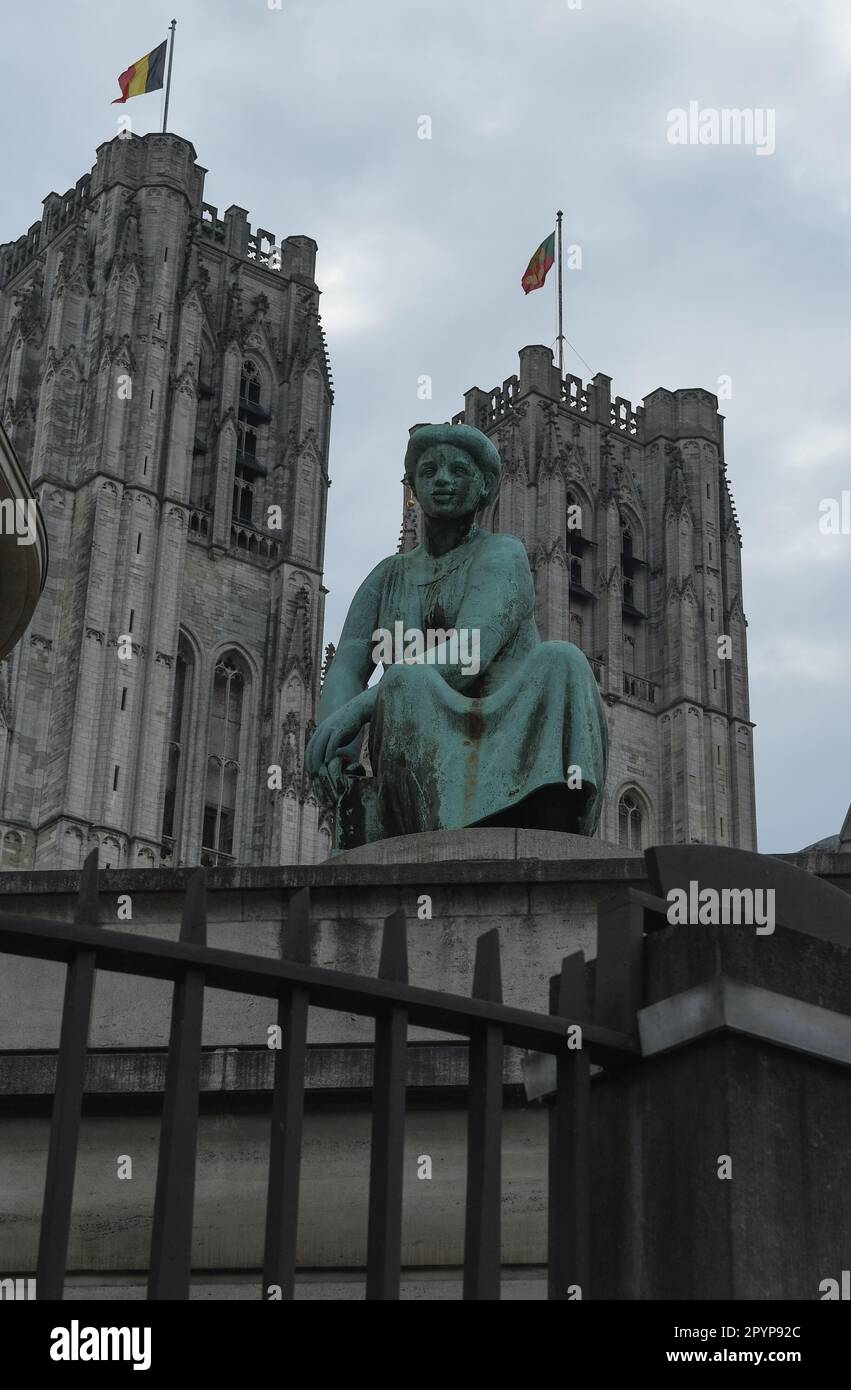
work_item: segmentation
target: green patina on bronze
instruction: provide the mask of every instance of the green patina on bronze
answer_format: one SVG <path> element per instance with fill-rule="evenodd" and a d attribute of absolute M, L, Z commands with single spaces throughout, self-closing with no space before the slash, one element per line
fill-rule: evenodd
<path fill-rule="evenodd" d="M 426 425 L 412 432 L 405 461 L 406 477 L 424 513 L 424 542 L 413 551 L 381 560 L 356 593 L 322 692 L 320 723 L 307 749 L 307 764 L 323 795 L 335 808 L 335 849 L 422 831 L 488 825 L 513 826 L 592 834 L 599 820 L 607 759 L 607 727 L 597 684 L 584 654 L 570 642 L 541 642 L 534 618 L 534 587 L 525 548 L 515 536 L 482 532 L 475 518 L 498 489 L 501 463 L 496 447 L 481 432 L 465 425 Z M 461 665 L 389 664 L 377 684 L 367 688 L 374 669 L 375 634 L 400 622 L 406 630 L 453 629 L 479 633 L 479 671 Z M 369 723 L 370 778 L 359 761 L 363 731 Z"/>

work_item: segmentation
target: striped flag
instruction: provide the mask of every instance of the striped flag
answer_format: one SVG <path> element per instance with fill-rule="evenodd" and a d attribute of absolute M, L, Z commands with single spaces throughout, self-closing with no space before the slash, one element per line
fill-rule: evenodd
<path fill-rule="evenodd" d="M 161 89 L 164 84 L 165 63 L 168 40 L 164 40 L 159 46 L 133 64 L 119 76 L 118 80 L 122 95 L 110 104 L 124 103 L 131 97 Z"/>
<path fill-rule="evenodd" d="M 555 260 L 555 230 L 541 244 L 533 255 L 521 280 L 521 284 L 526 294 L 543 286 L 548 272 Z"/>

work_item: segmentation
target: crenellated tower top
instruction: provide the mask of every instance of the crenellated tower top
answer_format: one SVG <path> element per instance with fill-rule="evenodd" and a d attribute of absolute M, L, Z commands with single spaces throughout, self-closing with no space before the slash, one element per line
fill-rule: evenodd
<path fill-rule="evenodd" d="M 95 166 L 63 195 L 51 191 L 43 201 L 43 215 L 16 241 L 0 245 L 0 288 L 6 286 L 107 191 L 118 183 L 132 193 L 148 187 L 169 188 L 184 195 L 202 240 L 251 265 L 313 287 L 317 244 L 312 238 L 298 235 L 285 238 L 279 245 L 274 234 L 260 227 L 252 230 L 247 210 L 232 204 L 220 219 L 217 208 L 203 200 L 206 169 L 198 164 L 193 143 L 177 135 L 154 133 L 140 136 L 127 132 L 98 147 Z"/>

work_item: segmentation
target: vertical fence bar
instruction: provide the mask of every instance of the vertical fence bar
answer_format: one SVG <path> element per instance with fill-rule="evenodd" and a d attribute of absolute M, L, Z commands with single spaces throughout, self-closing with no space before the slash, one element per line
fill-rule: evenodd
<path fill-rule="evenodd" d="M 309 1009 L 309 994 L 306 988 L 294 987 L 279 999 L 277 1016 L 282 1045 L 275 1053 L 265 1244 L 261 1298 L 268 1298 L 270 1286 L 279 1286 L 281 1299 L 292 1301 L 294 1294 L 301 1152 L 303 1124 L 306 1044 Z M 303 964 L 310 964 L 310 901 L 308 888 L 291 896 L 283 948 L 284 958 Z"/>
<path fill-rule="evenodd" d="M 587 1299 L 590 1295 L 590 1061 L 587 1048 L 571 1048 L 567 1028 L 564 1047 L 556 1056 L 556 1092 L 549 1111 L 549 1299 L 565 1301 L 577 1297 Z M 551 1013 L 583 1023 L 588 1017 L 586 976 L 584 955 L 581 951 L 563 959 L 561 974 L 551 981 Z"/>
<path fill-rule="evenodd" d="M 148 1290 L 148 1300 L 185 1300 L 189 1297 L 200 1084 L 201 1049 L 204 997 L 204 973 L 202 968 L 189 967 L 174 987 L 169 1047 L 161 1127 L 154 1210 Z M 206 871 L 199 869 L 188 880 L 180 936 L 182 943 L 206 945 Z"/>
<path fill-rule="evenodd" d="M 36 1299 L 61 1300 L 63 1296 L 87 1055 L 88 1036 L 95 979 L 95 950 L 78 950 L 67 969 L 55 1083 L 37 1264 Z M 98 852 L 95 848 L 88 856 L 82 869 L 74 918 L 77 925 L 98 925 Z"/>
<path fill-rule="evenodd" d="M 631 1035 L 637 1027 L 637 1015 L 642 999 L 644 908 L 633 894 L 628 890 L 599 904 L 597 912 L 597 954 L 595 972 L 595 995 L 594 1018 L 596 1023 Z"/>
<path fill-rule="evenodd" d="M 405 1008 L 393 1004 L 384 1017 L 376 1017 L 373 1089 L 373 1117 L 371 1142 L 366 1291 L 366 1299 L 397 1300 L 400 1290 L 401 1240 L 408 1014 Z M 405 914 L 400 909 L 385 920 L 378 978 L 407 985 L 408 977 Z"/>
<path fill-rule="evenodd" d="M 479 1027 L 471 1038 L 469 1052 L 466 1217 L 463 1296 L 465 1300 L 498 1300 L 500 1296 L 501 1249 L 501 1144 L 502 1120 L 503 1029 L 499 1026 L 487 1024 Z M 502 995 L 498 930 L 494 929 L 477 938 L 472 996 L 502 1003 Z"/>

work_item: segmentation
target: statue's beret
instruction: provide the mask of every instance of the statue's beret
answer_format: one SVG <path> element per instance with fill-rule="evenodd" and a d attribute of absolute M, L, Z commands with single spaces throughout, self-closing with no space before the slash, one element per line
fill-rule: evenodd
<path fill-rule="evenodd" d="M 462 449 L 470 455 L 488 482 L 491 497 L 500 476 L 502 464 L 497 448 L 486 435 L 476 428 L 463 424 L 424 424 L 413 427 L 405 456 L 405 476 L 409 483 L 413 483 L 418 460 L 426 449 L 445 444 Z"/>

